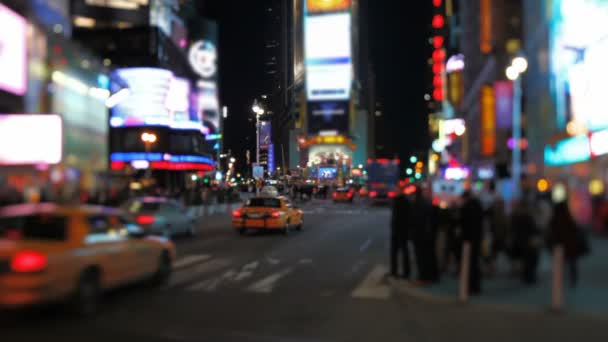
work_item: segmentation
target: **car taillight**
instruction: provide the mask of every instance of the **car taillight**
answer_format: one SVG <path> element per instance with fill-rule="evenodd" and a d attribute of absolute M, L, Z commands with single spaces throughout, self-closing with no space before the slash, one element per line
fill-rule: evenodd
<path fill-rule="evenodd" d="M 242 211 L 239 209 L 232 211 L 233 218 L 234 217 L 242 217 L 243 215 Z"/>
<path fill-rule="evenodd" d="M 338 196 L 338 194 L 337 193 L 333 193 L 333 198 L 337 198 Z"/>
<path fill-rule="evenodd" d="M 154 216 L 146 215 L 140 215 L 142 216 L 138 216 L 136 220 L 138 224 L 143 225 L 148 225 L 153 224 L 155 220 Z"/>
<path fill-rule="evenodd" d="M 271 217 L 276 218 L 280 217 L 281 213 L 280 211 L 272 211 L 271 213 Z"/>
<path fill-rule="evenodd" d="M 11 269 L 13 272 L 24 273 L 31 273 L 43 271 L 47 266 L 47 257 L 39 252 L 33 251 L 21 251 L 14 256 L 11 261 Z"/>
<path fill-rule="evenodd" d="M 388 193 L 388 197 L 390 198 L 394 198 L 396 197 L 396 193 L 393 191 L 389 191 Z"/>
<path fill-rule="evenodd" d="M 362 188 L 359 192 L 360 195 L 364 195 L 365 193 L 365 192 Z"/>
<path fill-rule="evenodd" d="M 349 198 L 353 197 L 353 193 L 352 192 L 348 192 L 347 195 L 348 199 Z"/>
<path fill-rule="evenodd" d="M 375 191 L 371 191 L 369 194 L 370 197 L 375 197 L 377 196 L 377 192 Z"/>

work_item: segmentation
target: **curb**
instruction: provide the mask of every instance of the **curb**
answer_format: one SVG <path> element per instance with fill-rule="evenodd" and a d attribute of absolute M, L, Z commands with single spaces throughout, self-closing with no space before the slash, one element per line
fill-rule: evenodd
<path fill-rule="evenodd" d="M 561 316 L 577 316 L 581 318 L 608 321 L 608 315 L 603 315 L 598 313 L 569 310 L 553 311 L 549 306 L 542 306 L 518 304 L 507 304 L 479 303 L 474 300 L 462 304 L 457 298 L 446 295 L 437 295 L 423 289 L 411 286 L 404 282 L 391 279 L 388 282 L 395 294 L 404 296 L 423 301 L 428 303 L 446 305 L 457 305 L 464 308 L 479 310 L 498 311 L 515 314 L 543 314 Z"/>

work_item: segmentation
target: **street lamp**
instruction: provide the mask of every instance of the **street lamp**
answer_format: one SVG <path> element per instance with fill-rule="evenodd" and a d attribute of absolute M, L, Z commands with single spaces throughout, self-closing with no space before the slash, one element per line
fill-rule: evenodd
<path fill-rule="evenodd" d="M 258 102 L 256 98 L 252 105 L 252 111 L 255 113 L 256 117 L 256 165 L 259 166 L 260 162 L 260 146 L 259 142 L 260 136 L 260 117 L 266 112 Z M 256 193 L 259 193 L 259 188 L 258 190 L 256 186 Z"/>
<path fill-rule="evenodd" d="M 152 133 L 145 132 L 141 134 L 141 141 L 144 142 L 146 153 L 146 158 L 148 153 L 150 153 L 150 149 L 151 145 L 155 143 L 157 141 L 157 137 L 156 134 Z M 145 177 L 149 179 L 150 173 L 150 167 L 147 168 Z"/>
<path fill-rule="evenodd" d="M 513 114 L 512 121 L 514 146 L 512 150 L 512 172 L 513 196 L 516 200 L 520 195 L 520 181 L 522 170 L 522 164 L 521 147 L 520 143 L 522 134 L 521 120 L 522 100 L 522 92 L 521 75 L 528 69 L 528 63 L 525 57 L 519 56 L 512 60 L 511 65 L 505 70 L 507 78 L 513 82 Z"/>

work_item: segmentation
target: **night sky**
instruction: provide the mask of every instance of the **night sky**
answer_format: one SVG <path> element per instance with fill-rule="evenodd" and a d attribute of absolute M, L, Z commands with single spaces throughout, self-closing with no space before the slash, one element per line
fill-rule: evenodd
<path fill-rule="evenodd" d="M 377 144 L 382 148 L 378 151 L 381 156 L 393 157 L 397 154 L 404 159 L 410 152 L 428 147 L 427 126 L 428 111 L 423 98 L 430 81 L 426 61 L 431 51 L 428 44 L 431 1 L 362 0 L 361 10 L 370 12 L 370 55 L 376 72 L 378 98 L 383 104 L 383 117 L 377 123 Z M 239 159 L 244 158 L 245 149 L 255 147 L 255 130 L 250 109 L 253 99 L 262 93 L 264 36 L 263 23 L 264 0 L 249 1 L 235 0 L 208 0 L 202 11 L 220 22 L 220 85 L 222 102 L 229 107 L 229 116 L 225 128 L 226 149 L 231 149 Z"/>

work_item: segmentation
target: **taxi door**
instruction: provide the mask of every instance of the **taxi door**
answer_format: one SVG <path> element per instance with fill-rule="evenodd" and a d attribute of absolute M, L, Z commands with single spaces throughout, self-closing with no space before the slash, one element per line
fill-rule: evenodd
<path fill-rule="evenodd" d="M 128 282 L 137 277 L 137 261 L 135 257 L 136 253 L 129 247 L 129 240 L 128 231 L 119 229 L 121 228 L 116 223 L 116 217 L 104 215 L 92 215 L 87 218 L 90 227 L 89 232 L 85 238 L 85 251 L 100 264 L 103 274 L 103 280 L 106 285 L 111 286 L 117 286 Z"/>
<path fill-rule="evenodd" d="M 290 219 L 290 223 L 292 226 L 296 226 L 300 224 L 301 223 L 301 219 L 300 210 L 295 207 L 289 200 L 285 200 L 285 204 L 286 210 Z"/>
<path fill-rule="evenodd" d="M 158 264 L 158 256 L 153 245 L 145 238 L 145 235 L 127 234 L 128 239 L 127 246 L 129 253 L 132 257 L 134 262 L 135 277 L 142 277 L 147 276 L 156 271 Z M 135 225 L 135 224 L 124 217 L 119 217 L 118 219 L 120 223 L 120 229 L 128 232 L 132 232 L 136 229 L 142 229 Z"/>

